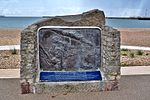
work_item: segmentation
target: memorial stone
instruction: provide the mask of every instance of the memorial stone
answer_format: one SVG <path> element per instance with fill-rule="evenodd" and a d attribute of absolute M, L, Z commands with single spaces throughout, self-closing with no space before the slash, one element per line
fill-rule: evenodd
<path fill-rule="evenodd" d="M 77 15 L 59 16 L 51 17 L 33 24 L 29 26 L 21 32 L 21 63 L 20 78 L 22 94 L 35 93 L 59 93 L 78 92 L 107 91 L 118 90 L 119 86 L 118 82 L 120 77 L 120 32 L 108 26 L 105 26 L 105 16 L 103 12 L 97 9 L 96 9 Z"/>

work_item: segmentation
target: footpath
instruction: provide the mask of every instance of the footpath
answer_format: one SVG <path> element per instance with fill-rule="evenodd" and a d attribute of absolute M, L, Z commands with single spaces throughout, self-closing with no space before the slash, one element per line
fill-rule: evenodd
<path fill-rule="evenodd" d="M 121 74 L 122 76 L 131 75 L 150 75 L 150 66 L 130 66 L 128 67 L 121 67 Z M 0 78 L 20 78 L 20 69 L 0 69 Z"/>
<path fill-rule="evenodd" d="M 150 47 L 146 47 L 136 46 L 127 46 L 121 45 L 121 47 L 119 48 L 124 49 L 128 49 L 141 50 L 145 50 L 150 51 Z M 0 50 L 5 50 L 18 49 L 19 50 L 20 49 L 20 45 L 7 45 L 3 46 L 0 46 Z"/>

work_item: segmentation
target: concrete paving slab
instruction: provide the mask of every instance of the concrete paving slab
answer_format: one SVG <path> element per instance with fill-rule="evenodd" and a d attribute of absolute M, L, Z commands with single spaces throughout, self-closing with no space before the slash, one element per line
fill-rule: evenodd
<path fill-rule="evenodd" d="M 0 78 L 20 78 L 20 69 L 0 69 Z"/>
<path fill-rule="evenodd" d="M 121 67 L 121 75 L 150 75 L 150 66 L 130 66 L 128 67 Z"/>

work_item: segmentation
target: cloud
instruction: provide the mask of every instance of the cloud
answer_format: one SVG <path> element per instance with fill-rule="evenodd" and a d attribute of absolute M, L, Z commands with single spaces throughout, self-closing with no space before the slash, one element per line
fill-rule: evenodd
<path fill-rule="evenodd" d="M 113 17 L 117 16 L 124 17 L 133 17 L 140 16 L 142 9 L 138 9 L 124 8 L 121 8 L 117 9 L 105 9 L 104 12 L 105 10 L 105 15 L 108 16 Z"/>
<path fill-rule="evenodd" d="M 147 2 L 149 2 L 146 0 L 143 1 L 137 0 L 137 2 L 128 0 L 126 1 L 120 0 L 116 0 L 120 2 L 118 2 L 111 0 L 109 2 L 106 0 L 96 0 L 92 2 L 90 1 L 92 0 L 64 0 L 53 0 L 55 1 L 49 0 L 38 0 L 38 2 L 35 0 L 0 0 L 0 15 L 15 16 L 41 16 L 48 15 L 53 16 L 57 15 L 74 14 L 82 13 L 83 12 L 92 9 L 101 9 L 105 11 L 105 15 L 108 16 L 138 16 L 143 15 L 144 12 L 146 7 L 143 5 L 147 4 L 147 6 L 149 6 Z M 150 12 L 149 10 L 146 12 Z"/>
<path fill-rule="evenodd" d="M 0 5 L 2 6 L 4 4 L 10 4 L 19 2 L 19 0 L 0 0 Z"/>

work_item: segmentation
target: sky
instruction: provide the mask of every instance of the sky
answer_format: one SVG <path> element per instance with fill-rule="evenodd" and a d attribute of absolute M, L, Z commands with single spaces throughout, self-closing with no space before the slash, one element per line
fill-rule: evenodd
<path fill-rule="evenodd" d="M 150 15 L 150 0 L 0 0 L 0 15 L 11 16 L 49 16 L 64 15 L 68 15 L 77 14 L 93 9 L 99 9 L 104 11 L 105 12 L 105 16 L 110 17 L 130 17 L 145 16 L 149 17 Z"/>

